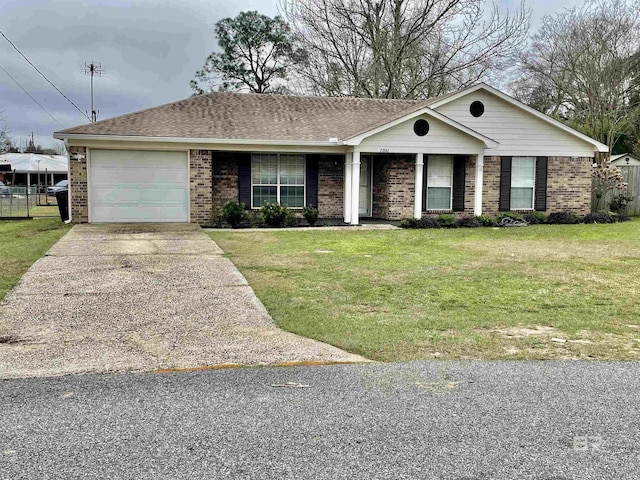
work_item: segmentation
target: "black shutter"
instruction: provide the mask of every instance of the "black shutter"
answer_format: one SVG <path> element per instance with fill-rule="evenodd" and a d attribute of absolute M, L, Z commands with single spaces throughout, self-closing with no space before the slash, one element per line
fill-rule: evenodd
<path fill-rule="evenodd" d="M 422 211 L 427 211 L 427 192 L 428 184 L 427 186 L 428 172 L 428 157 L 426 154 L 423 159 L 424 166 L 423 167 L 423 175 L 422 198 Z"/>
<path fill-rule="evenodd" d="M 465 208 L 465 186 L 466 156 L 454 156 L 453 161 L 453 189 L 452 210 L 456 212 L 462 212 Z"/>
<path fill-rule="evenodd" d="M 311 206 L 318 207 L 318 155 L 306 155 L 306 205 Z"/>
<path fill-rule="evenodd" d="M 510 211 L 511 182 L 512 157 L 501 157 L 500 181 L 499 198 L 499 211 Z"/>
<path fill-rule="evenodd" d="M 246 152 L 238 152 L 234 154 L 238 163 L 238 179 L 239 201 L 245 203 L 245 209 L 251 209 L 251 154 Z"/>
<path fill-rule="evenodd" d="M 546 211 L 547 187 L 547 181 L 548 159 L 547 157 L 537 157 L 536 162 L 535 194 L 535 203 L 534 207 L 536 211 Z"/>

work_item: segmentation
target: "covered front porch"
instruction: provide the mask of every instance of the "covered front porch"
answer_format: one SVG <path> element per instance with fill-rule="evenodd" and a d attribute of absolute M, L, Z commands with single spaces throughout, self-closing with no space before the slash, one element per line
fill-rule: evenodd
<path fill-rule="evenodd" d="M 343 185 L 343 219 L 346 224 L 357 225 L 368 219 L 379 219 L 393 221 L 411 217 L 419 218 L 426 214 L 451 213 L 474 215 L 482 215 L 483 154 L 403 153 L 374 153 L 358 150 L 345 154 Z"/>

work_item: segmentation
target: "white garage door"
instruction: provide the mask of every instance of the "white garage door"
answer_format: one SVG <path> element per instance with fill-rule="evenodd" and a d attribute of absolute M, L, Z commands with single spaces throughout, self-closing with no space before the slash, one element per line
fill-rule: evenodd
<path fill-rule="evenodd" d="M 94 223 L 111 222 L 188 222 L 189 185 L 187 156 L 186 152 L 126 151 L 110 150 L 90 150 L 89 183 L 90 221 Z"/>

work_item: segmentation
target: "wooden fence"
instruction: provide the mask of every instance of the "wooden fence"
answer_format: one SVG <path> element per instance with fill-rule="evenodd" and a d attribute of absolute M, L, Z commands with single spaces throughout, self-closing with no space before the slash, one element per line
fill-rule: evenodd
<path fill-rule="evenodd" d="M 633 198 L 627 205 L 626 214 L 632 216 L 640 216 L 640 166 L 619 166 L 618 168 L 620 169 L 625 180 L 628 184 L 628 189 L 624 192 L 613 191 L 607 192 L 599 201 L 592 192 L 592 211 L 607 210 L 610 202 L 615 194 L 620 193 L 624 193 L 625 195 Z"/>

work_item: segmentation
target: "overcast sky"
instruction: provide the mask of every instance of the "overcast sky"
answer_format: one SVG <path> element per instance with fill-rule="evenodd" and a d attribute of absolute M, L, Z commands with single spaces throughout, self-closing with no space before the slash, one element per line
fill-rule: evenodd
<path fill-rule="evenodd" d="M 90 111 L 89 77 L 84 75 L 81 68 L 85 61 L 101 62 L 107 74 L 95 80 L 95 106 L 99 113 L 99 120 L 181 99 L 190 96 L 189 82 L 212 50 L 216 47 L 212 28 L 219 19 L 236 16 L 240 11 L 255 10 L 272 17 L 277 14 L 277 0 L 96 0 L 0 0 L 0 28 L 45 75 L 83 111 Z M 62 128 L 28 97 L 4 72 L 0 70 L 0 106 L 11 136 L 19 140 L 34 132 L 36 143 L 53 147 L 52 133 Z M 66 128 L 86 123 L 86 118 L 49 85 L 4 39 L 0 37 L 0 65 L 10 74 Z M 526 0 L 532 12 L 532 32 L 539 24 L 541 17 L 569 5 L 580 4 L 583 0 Z M 501 8 L 517 9 L 520 0 L 498 0 Z"/>

